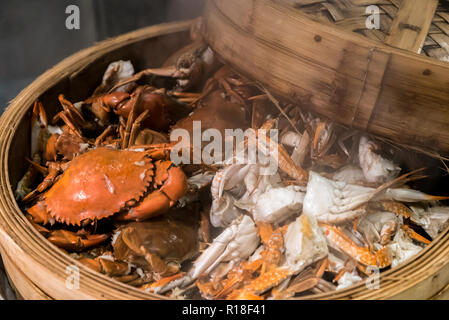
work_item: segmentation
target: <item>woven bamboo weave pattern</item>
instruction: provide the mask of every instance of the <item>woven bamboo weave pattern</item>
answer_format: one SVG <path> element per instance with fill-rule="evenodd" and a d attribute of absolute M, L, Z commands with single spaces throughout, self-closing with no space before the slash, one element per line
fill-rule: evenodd
<path fill-rule="evenodd" d="M 359 33 L 373 40 L 384 42 L 389 34 L 389 30 L 403 0 L 283 0 L 314 19 L 320 22 L 334 24 L 349 31 Z M 438 8 L 434 17 L 423 47 L 420 53 L 442 61 L 449 61 L 449 1 L 440 1 Z M 367 15 L 366 8 L 371 5 L 375 5 L 379 7 L 380 11 L 380 29 L 367 29 L 366 24 Z"/>

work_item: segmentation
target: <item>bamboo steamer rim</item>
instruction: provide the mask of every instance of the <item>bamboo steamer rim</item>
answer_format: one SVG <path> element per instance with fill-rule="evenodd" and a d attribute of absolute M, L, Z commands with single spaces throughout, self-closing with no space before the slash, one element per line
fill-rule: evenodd
<path fill-rule="evenodd" d="M 0 244 L 2 255 L 6 255 L 8 261 L 13 261 L 21 273 L 25 275 L 47 295 L 55 299 L 90 299 L 127 300 L 155 299 L 164 300 L 168 298 L 158 295 L 148 293 L 95 272 L 64 253 L 44 238 L 31 224 L 24 216 L 15 199 L 10 183 L 8 161 L 14 135 L 21 121 L 33 103 L 43 93 L 65 78 L 70 77 L 79 72 L 106 54 L 124 46 L 148 39 L 180 32 L 185 32 L 189 30 L 192 20 L 157 25 L 135 31 L 99 43 L 67 58 L 43 74 L 20 93 L 9 105 L 0 119 L 0 160 Z M 80 273 L 80 290 L 70 290 L 66 288 L 67 267 L 78 266 Z M 38 285 L 39 280 L 45 282 L 45 289 L 42 284 Z"/>
<path fill-rule="evenodd" d="M 9 182 L 8 160 L 13 137 L 21 120 L 40 94 L 50 88 L 62 79 L 78 72 L 103 55 L 125 45 L 154 37 L 182 31 L 187 31 L 191 21 L 160 25 L 147 28 L 106 41 L 73 55 L 42 75 L 15 98 L 0 119 L 0 156 L 0 238 L 2 253 L 8 256 L 8 260 L 14 261 L 15 266 L 35 284 L 38 279 L 49 282 L 45 288 L 39 288 L 44 294 L 57 299 L 103 299 L 167 299 L 164 297 L 147 293 L 99 274 L 84 266 L 61 251 L 39 234 L 24 216 L 14 198 L 14 193 Z M 367 291 L 362 283 L 337 292 L 310 296 L 304 298 L 317 299 L 371 299 L 406 298 L 411 296 L 415 298 L 428 298 L 443 288 L 449 278 L 448 254 L 449 229 L 445 229 L 434 242 L 411 260 L 394 269 L 381 274 L 380 290 Z M 80 267 L 80 290 L 69 291 L 64 287 L 67 276 L 66 268 L 73 265 Z M 429 289 L 436 273 L 441 275 L 440 282 L 435 285 L 428 294 L 422 290 L 413 296 L 409 291 L 419 285 Z"/>

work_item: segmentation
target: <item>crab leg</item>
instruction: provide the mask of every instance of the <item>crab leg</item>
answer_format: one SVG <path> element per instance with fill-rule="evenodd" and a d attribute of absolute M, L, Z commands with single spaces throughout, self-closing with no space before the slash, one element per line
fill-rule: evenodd
<path fill-rule="evenodd" d="M 409 237 L 417 241 L 427 245 L 431 243 L 431 241 L 422 236 L 406 225 L 402 225 L 401 228 Z"/>
<path fill-rule="evenodd" d="M 292 161 L 294 162 L 297 167 L 301 167 L 302 166 L 306 156 L 309 151 L 310 139 L 309 132 L 305 131 L 301 138 L 300 143 L 295 147 L 291 156 Z"/>
<path fill-rule="evenodd" d="M 86 122 L 81 113 L 74 107 L 72 103 L 65 99 L 61 93 L 58 98 L 64 110 L 60 112 L 53 118 L 53 123 L 60 119 L 64 121 L 64 122 L 78 137 L 82 138 L 82 134 L 79 125 L 83 124 Z"/>
<path fill-rule="evenodd" d="M 253 136 L 249 137 L 248 142 L 254 143 L 258 145 L 258 146 L 265 155 L 276 155 L 279 168 L 284 172 L 294 179 L 302 183 L 306 183 L 308 178 L 308 173 L 303 169 L 295 164 L 288 153 L 283 146 L 280 145 L 273 141 L 268 137 L 264 135 L 262 136 L 258 135 L 257 137 Z"/>
<path fill-rule="evenodd" d="M 439 196 L 429 195 L 419 191 L 410 189 L 402 188 L 390 188 L 385 191 L 385 195 L 382 196 L 382 199 L 389 199 L 387 200 L 393 199 L 398 201 L 407 202 L 433 201 L 447 200 L 449 197 L 447 196 Z"/>
<path fill-rule="evenodd" d="M 35 169 L 40 173 L 43 175 L 48 175 L 49 170 L 44 166 L 43 166 L 36 162 L 28 158 L 25 158 L 28 163 Z"/>
<path fill-rule="evenodd" d="M 225 297 L 243 282 L 249 280 L 254 281 L 252 278 L 254 273 L 260 269 L 261 274 L 265 273 L 267 269 L 271 271 L 275 269 L 281 258 L 280 248 L 283 247 L 283 234 L 287 229 L 284 227 L 274 231 L 270 224 L 266 223 L 258 223 L 259 234 L 266 248 L 261 254 L 263 258 L 248 262 L 242 262 L 238 268 L 229 272 L 227 279 L 222 281 L 222 289 L 217 292 L 213 292 L 214 283 L 197 281 L 197 286 L 203 294 L 210 295 L 212 294 L 214 299 L 220 299 Z M 255 298 L 255 295 L 252 295 L 248 292 L 245 293 L 246 298 L 250 297 Z"/>
<path fill-rule="evenodd" d="M 127 120 L 126 125 L 124 132 L 124 135 L 122 143 L 122 148 L 126 149 L 129 145 L 130 138 L 132 127 L 132 126 L 134 122 L 138 116 L 136 113 L 137 111 L 137 105 L 140 103 L 142 94 L 142 90 L 139 90 L 131 108 L 131 110 Z"/>
<path fill-rule="evenodd" d="M 295 273 L 287 267 L 280 267 L 264 273 L 247 285 L 241 289 L 233 291 L 230 295 L 227 296 L 227 300 L 246 300 L 250 299 L 257 300 L 263 299 L 259 295 L 274 287 L 278 285 L 283 281 Z"/>
<path fill-rule="evenodd" d="M 278 266 L 282 258 L 281 248 L 284 248 L 284 234 L 286 233 L 288 225 L 285 226 L 274 231 L 269 223 L 258 223 L 260 237 L 262 242 L 266 246 L 265 250 L 261 252 L 262 258 L 262 262 L 261 274 L 274 269 Z"/>
<path fill-rule="evenodd" d="M 337 227 L 325 224 L 320 224 L 324 231 L 325 236 L 333 243 L 344 252 L 359 262 L 365 265 L 372 266 L 377 266 L 380 268 L 385 268 L 391 264 L 391 257 L 388 251 L 388 247 L 383 248 L 374 254 L 366 247 L 359 247 L 341 230 Z"/>
<path fill-rule="evenodd" d="M 42 103 L 37 101 L 35 101 L 33 108 L 32 118 L 31 122 L 33 127 L 35 122 L 36 124 L 37 118 L 39 118 L 40 122 L 42 127 L 46 128 L 48 125 L 48 121 L 46 113 Z"/>
<path fill-rule="evenodd" d="M 286 225 L 273 231 L 273 229 L 270 224 L 264 223 L 259 223 L 258 226 L 261 239 L 266 248 L 261 254 L 262 258 L 258 260 L 262 262 L 260 274 L 257 278 L 251 281 L 250 283 L 239 290 L 234 290 L 226 299 L 260 299 L 259 295 L 272 288 L 277 286 L 285 280 L 291 277 L 296 272 L 289 267 L 278 267 L 281 261 L 282 257 L 281 249 L 284 248 L 284 235 L 287 231 L 288 225 Z M 306 218 L 302 219 L 307 222 L 303 225 L 305 230 L 303 232 L 308 234 L 312 232 Z M 324 273 L 325 267 L 325 263 L 323 263 L 324 267 L 323 268 L 319 267 L 317 273 Z"/>
<path fill-rule="evenodd" d="M 183 277 L 185 275 L 182 273 L 178 273 L 176 274 L 171 276 L 165 277 L 153 283 L 145 285 L 140 288 L 143 290 L 149 290 L 151 293 L 156 288 L 162 287 L 174 281 Z"/>
<path fill-rule="evenodd" d="M 72 232 L 65 230 L 55 230 L 57 231 L 52 231 L 47 239 L 54 244 L 59 247 L 69 251 L 82 251 L 86 249 L 91 247 L 98 246 L 109 238 L 109 236 L 105 234 L 95 235 L 90 235 L 82 236 Z"/>
<path fill-rule="evenodd" d="M 303 211 L 308 214 L 315 215 L 321 223 L 340 223 L 357 217 L 363 214 L 363 205 L 373 200 L 377 201 L 386 200 L 399 196 L 395 190 L 409 190 L 407 189 L 388 189 L 400 183 L 404 183 L 422 177 L 415 174 L 422 170 L 418 170 L 403 175 L 378 187 L 377 189 L 360 186 L 339 181 L 330 180 L 312 171 L 310 173 L 310 178 L 307 187 L 307 192 L 304 200 Z M 419 193 L 419 199 L 435 199 L 435 197 Z M 411 190 L 407 193 L 409 200 L 415 192 Z"/>
<path fill-rule="evenodd" d="M 64 97 L 65 96 L 61 94 L 57 97 L 60 102 L 64 110 L 69 115 L 71 119 L 78 123 L 84 123 L 86 122 L 83 116 L 82 115 L 74 105 Z"/>
<path fill-rule="evenodd" d="M 304 271 L 294 278 L 285 290 L 280 291 L 273 289 L 272 294 L 275 299 L 287 299 L 292 297 L 297 294 L 313 289 L 320 281 L 329 264 L 328 258 L 326 257 L 318 264 L 316 268 L 312 269 L 309 268 Z"/>
<path fill-rule="evenodd" d="M 45 159 L 48 161 L 55 161 L 57 160 L 57 156 L 56 143 L 59 136 L 59 134 L 52 134 L 48 140 L 47 141 L 45 151 Z"/>
<path fill-rule="evenodd" d="M 34 200 L 39 193 L 43 192 L 54 184 L 62 169 L 59 163 L 54 162 L 50 162 L 46 177 L 44 179 L 37 187 L 37 188 L 30 193 L 24 197 L 23 201 L 24 203 L 28 203 Z M 42 172 L 45 168 L 31 161 L 29 162 L 37 169 Z"/>
<path fill-rule="evenodd" d="M 202 95 L 200 93 L 184 92 L 177 92 L 177 91 L 172 93 L 172 96 L 179 98 L 196 98 L 200 96 Z"/>
<path fill-rule="evenodd" d="M 109 125 L 103 132 L 100 136 L 98 136 L 95 142 L 95 146 L 97 147 L 101 145 L 105 139 L 107 137 L 114 133 L 117 127 L 113 125 Z"/>
<path fill-rule="evenodd" d="M 226 279 L 220 281 L 220 279 L 211 281 L 204 281 L 203 282 L 201 278 L 195 283 L 203 296 L 208 297 L 213 297 L 213 299 L 221 299 L 225 297 L 232 291 L 242 283 L 252 279 L 254 273 L 261 267 L 262 263 L 261 259 L 249 262 L 245 261 L 241 263 L 236 269 L 231 270 L 228 274 Z"/>
<path fill-rule="evenodd" d="M 84 257 L 78 260 L 78 261 L 89 268 L 97 272 L 113 277 L 126 277 L 129 272 L 129 267 L 127 263 L 120 261 L 113 261 L 104 258 L 98 257 L 94 259 Z M 116 279 L 119 280 L 121 279 Z"/>
<path fill-rule="evenodd" d="M 61 112 L 59 116 L 63 121 L 69 128 L 71 130 L 80 138 L 82 138 L 82 134 L 80 130 L 66 114 Z"/>
<path fill-rule="evenodd" d="M 412 214 L 412 211 L 408 207 L 403 204 L 399 202 L 393 201 L 382 201 L 382 206 L 384 209 L 394 213 L 398 215 L 402 215 L 405 218 L 410 218 Z"/>
<path fill-rule="evenodd" d="M 130 147 L 134 145 L 139 131 L 141 127 L 141 123 L 149 116 L 150 110 L 145 110 L 142 114 L 138 116 L 134 123 L 133 123 L 129 140 L 128 147 Z"/>

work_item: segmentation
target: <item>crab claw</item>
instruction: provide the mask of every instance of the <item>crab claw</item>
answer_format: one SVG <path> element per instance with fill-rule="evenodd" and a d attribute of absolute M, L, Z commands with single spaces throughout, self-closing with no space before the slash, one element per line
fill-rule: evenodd
<path fill-rule="evenodd" d="M 93 247 L 99 245 L 105 241 L 110 237 L 106 234 L 92 235 L 83 235 L 78 233 L 74 233 L 66 230 L 57 230 L 50 233 L 48 240 L 57 246 L 63 249 L 70 251 L 82 251 L 88 248 Z"/>
<path fill-rule="evenodd" d="M 154 191 L 144 198 L 137 206 L 130 209 L 126 212 L 118 216 L 118 219 L 122 221 L 128 221 L 132 220 L 139 221 L 143 220 L 163 214 L 165 212 L 176 203 L 176 201 L 184 196 L 188 189 L 186 176 L 180 167 L 175 167 L 170 161 L 156 162 L 156 183 L 163 182 L 163 186 L 159 189 Z M 158 177 L 161 168 L 166 168 L 168 165 L 168 169 L 161 173 L 162 177 Z"/>

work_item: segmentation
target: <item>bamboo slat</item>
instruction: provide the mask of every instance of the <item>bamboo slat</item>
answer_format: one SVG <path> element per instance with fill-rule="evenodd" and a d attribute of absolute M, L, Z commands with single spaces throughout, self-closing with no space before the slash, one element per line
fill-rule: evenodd
<path fill-rule="evenodd" d="M 431 23 L 438 5 L 438 0 L 429 0 L 425 1 L 419 0 L 409 0 L 402 2 L 396 17 L 393 22 L 385 42 L 386 44 L 413 52 L 420 53 L 425 40 L 428 34 Z"/>
<path fill-rule="evenodd" d="M 394 19 L 397 17 L 399 8 L 404 0 L 296 0 L 279 0 L 302 12 L 312 19 L 324 23 L 335 25 L 347 31 L 356 32 L 376 41 L 385 42 L 391 28 Z M 449 47 L 447 39 L 449 35 L 449 2 L 443 0 L 439 1 L 436 13 L 432 20 L 421 54 L 443 61 L 449 61 Z M 365 22 L 367 17 L 366 6 L 374 5 L 379 8 L 380 18 L 380 29 L 368 29 Z M 434 41 L 432 34 L 439 40 L 439 42 Z M 417 0 L 418 3 L 426 3 L 429 1 L 421 1 Z"/>
<path fill-rule="evenodd" d="M 225 1 L 211 0 L 207 2 L 205 36 L 212 47 L 228 63 L 232 64 L 238 71 L 251 78 L 257 79 L 274 93 L 344 125 L 385 137 L 399 144 L 416 146 L 449 155 L 449 108 L 449 64 L 394 48 L 343 29 L 314 21 L 298 10 L 294 11 L 282 1 L 280 3 L 266 0 L 243 1 L 233 0 Z"/>
<path fill-rule="evenodd" d="M 9 279 L 18 295 L 18 299 L 33 300 L 53 300 L 38 287 L 30 281 L 26 275 L 22 273 L 18 267 L 13 263 L 13 259 L 10 259 L 7 255 L 3 255 L 2 258 L 7 269 L 8 273 Z"/>

